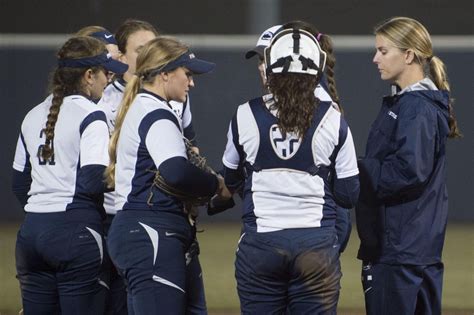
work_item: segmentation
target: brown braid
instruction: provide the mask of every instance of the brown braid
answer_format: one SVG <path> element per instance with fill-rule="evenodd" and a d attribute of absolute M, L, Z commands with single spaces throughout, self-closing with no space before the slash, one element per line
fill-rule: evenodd
<path fill-rule="evenodd" d="M 333 47 L 331 38 L 327 34 L 322 34 L 319 37 L 319 41 L 321 49 L 325 51 L 327 55 L 325 73 L 326 73 L 326 77 L 328 84 L 329 94 L 334 102 L 338 104 L 339 110 L 342 114 L 343 111 L 338 94 L 336 84 L 334 68 L 336 63 L 336 59 L 333 53 Z"/>
<path fill-rule="evenodd" d="M 52 159 L 54 155 L 54 149 L 53 142 L 55 135 L 55 127 L 63 100 L 65 96 L 74 94 L 83 93 L 83 78 L 84 74 L 88 69 L 92 69 L 94 73 L 100 70 L 98 67 L 84 68 L 79 68 L 59 67 L 54 71 L 50 85 L 53 97 L 47 118 L 46 126 L 43 130 L 45 137 L 45 144 L 40 152 L 41 156 L 44 160 Z M 75 37 L 68 40 L 61 48 L 57 54 L 57 59 L 67 59 L 81 58 L 98 55 L 107 51 L 103 43 L 95 38 L 85 37 Z"/>

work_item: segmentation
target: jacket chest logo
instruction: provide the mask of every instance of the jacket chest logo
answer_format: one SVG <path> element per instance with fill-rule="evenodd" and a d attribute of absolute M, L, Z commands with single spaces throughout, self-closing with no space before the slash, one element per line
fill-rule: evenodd
<path fill-rule="evenodd" d="M 298 138 L 295 134 L 291 133 L 287 133 L 284 137 L 282 134 L 277 124 L 275 124 L 270 127 L 270 140 L 273 148 L 278 157 L 284 160 L 289 159 L 295 155 L 299 148 L 301 144 L 302 139 Z"/>

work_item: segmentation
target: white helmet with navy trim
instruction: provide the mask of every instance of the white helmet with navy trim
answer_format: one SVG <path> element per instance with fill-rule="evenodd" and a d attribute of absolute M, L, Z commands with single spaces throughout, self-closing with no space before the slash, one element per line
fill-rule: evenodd
<path fill-rule="evenodd" d="M 301 29 L 283 29 L 273 36 L 270 46 L 265 49 L 264 60 L 267 74 L 274 73 L 297 73 L 313 75 L 320 77 L 324 71 L 326 60 L 326 54 L 321 48 L 315 37 L 310 33 Z"/>

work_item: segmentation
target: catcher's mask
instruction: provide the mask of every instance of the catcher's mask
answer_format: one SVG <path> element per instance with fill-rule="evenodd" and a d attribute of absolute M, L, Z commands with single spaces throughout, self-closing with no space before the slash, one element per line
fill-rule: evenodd
<path fill-rule="evenodd" d="M 264 57 L 266 75 L 273 73 L 297 73 L 313 75 L 320 78 L 324 71 L 327 55 L 321 48 L 315 37 L 310 33 L 301 29 L 283 29 L 274 36 L 269 47 L 265 48 Z"/>

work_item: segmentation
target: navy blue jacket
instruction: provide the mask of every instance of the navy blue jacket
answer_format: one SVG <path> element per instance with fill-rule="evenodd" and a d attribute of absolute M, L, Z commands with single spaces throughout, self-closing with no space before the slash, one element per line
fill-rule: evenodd
<path fill-rule="evenodd" d="M 380 113 L 371 127 L 366 148 L 366 156 L 359 161 L 361 188 L 360 198 L 356 210 L 357 227 L 361 241 L 358 257 L 363 260 L 391 264 L 405 264 L 424 265 L 440 262 L 447 220 L 448 200 L 446 181 L 446 142 L 449 131 L 448 120 L 449 93 L 445 91 L 429 90 L 415 90 L 384 98 Z"/>

